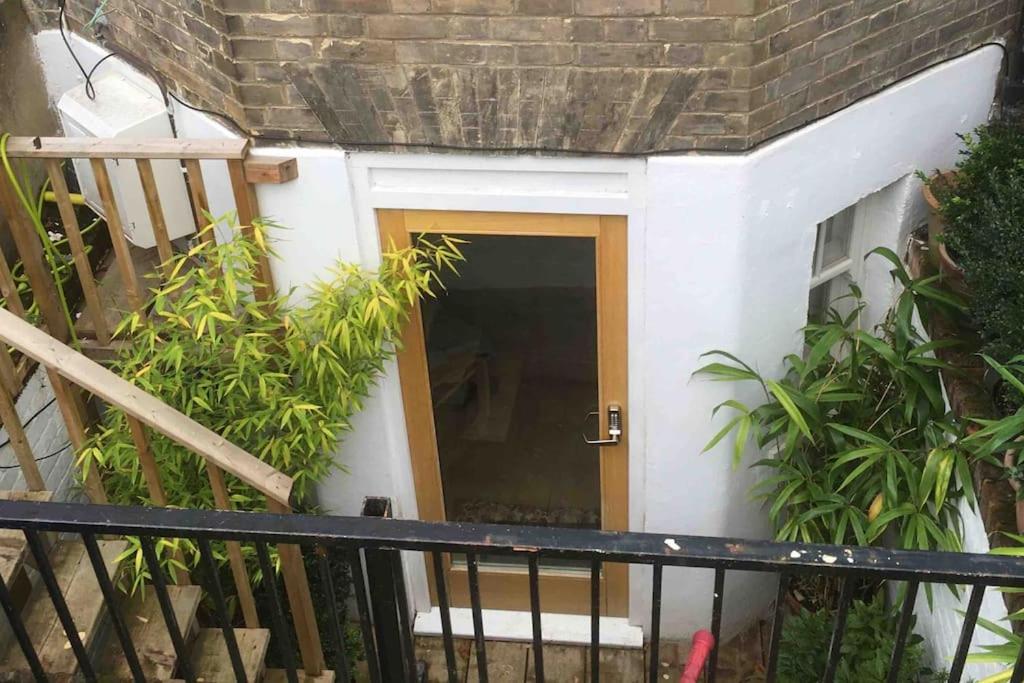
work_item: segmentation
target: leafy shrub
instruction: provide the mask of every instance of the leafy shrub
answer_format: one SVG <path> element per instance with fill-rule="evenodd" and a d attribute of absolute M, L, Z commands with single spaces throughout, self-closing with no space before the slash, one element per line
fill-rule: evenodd
<path fill-rule="evenodd" d="M 948 247 L 962 268 L 971 291 L 971 313 L 984 341 L 984 351 L 1002 362 L 1024 351 L 1024 128 L 1006 123 L 993 123 L 963 137 L 964 144 L 955 182 L 951 185 L 933 182 L 932 187 L 940 204 L 940 210 L 947 223 L 945 238 Z M 1012 410 L 1021 405 L 1024 398 L 1019 392 L 1010 392 L 1007 397 Z"/>
<path fill-rule="evenodd" d="M 859 328 L 860 295 L 854 286 L 855 310 L 844 318 L 833 309 L 825 323 L 805 327 L 806 357 L 786 356 L 786 374 L 779 380 L 763 377 L 750 366 L 723 350 L 708 353 L 727 360 L 706 365 L 696 372 L 716 380 L 756 382 L 766 402 L 753 408 L 731 399 L 714 409 L 728 408 L 737 414 L 706 445 L 705 452 L 734 433 L 733 465 L 740 463 L 749 440 L 771 455 L 753 463 L 769 471 L 768 477 L 754 487 L 754 497 L 765 502 L 778 540 L 866 545 L 875 542 L 891 528 L 901 548 L 960 550 L 960 526 L 955 500 L 962 495 L 974 502 L 969 460 L 958 442 L 962 426 L 946 413 L 938 372 L 946 365 L 929 353 L 954 342 L 924 340 L 914 325 L 915 308 L 933 306 L 951 309 L 960 304 L 934 285 L 935 277 L 912 280 L 893 251 L 875 249 L 893 264 L 892 274 L 903 286 L 903 291 L 874 334 Z"/>
<path fill-rule="evenodd" d="M 898 616 L 895 610 L 885 606 L 884 595 L 880 593 L 870 602 L 855 601 L 851 604 L 841 648 L 841 657 L 835 679 L 836 683 L 885 683 L 888 671 L 890 657 L 895 645 Z M 777 670 L 777 680 L 781 683 L 803 683 L 814 678 L 826 669 L 827 659 L 835 617 L 834 613 L 824 609 L 814 612 L 804 610 L 784 621 Z M 920 683 L 943 680 L 924 665 L 923 638 L 912 632 L 908 637 L 897 679 L 898 683 Z"/>
<path fill-rule="evenodd" d="M 283 295 L 261 303 L 250 295 L 257 282 L 256 263 L 265 250 L 267 223 L 254 225 L 255 239 L 247 239 L 235 228 L 235 238 L 223 244 L 202 242 L 186 254 L 175 257 L 166 284 L 153 289 L 152 305 L 145 320 L 137 314 L 128 315 L 116 332 L 127 344 L 112 367 L 118 374 L 294 479 L 294 495 L 300 505 L 308 506 L 313 485 L 339 464 L 331 455 L 397 345 L 401 328 L 414 302 L 441 286 L 440 274 L 462 258 L 455 241 L 442 237 L 440 244 L 423 241 L 411 248 L 384 254 L 379 271 L 371 274 L 352 264 L 338 263 L 330 280 L 316 281 L 303 304 Z M 84 472 L 98 467 L 111 502 L 115 504 L 152 504 L 124 413 L 117 410 L 107 411 L 78 458 Z M 203 458 L 150 430 L 150 442 L 170 506 L 209 509 L 215 506 Z M 263 496 L 233 477 L 226 476 L 230 499 L 239 509 L 265 510 Z M 170 556 L 171 545 L 160 545 L 161 554 Z"/>

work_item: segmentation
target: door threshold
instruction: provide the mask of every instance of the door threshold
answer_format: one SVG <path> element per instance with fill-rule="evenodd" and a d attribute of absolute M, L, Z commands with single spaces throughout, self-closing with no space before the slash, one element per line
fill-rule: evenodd
<path fill-rule="evenodd" d="M 484 635 L 489 640 L 532 641 L 532 617 L 531 612 L 483 609 L 482 613 Z M 550 613 L 541 613 L 541 628 L 544 642 L 579 645 L 590 645 L 590 615 L 577 615 Z M 639 627 L 630 625 L 625 617 L 600 617 L 599 634 L 600 645 L 604 647 L 633 648 L 638 649 L 643 647 L 643 630 Z M 414 635 L 440 637 L 442 633 L 440 610 L 436 605 L 429 612 L 417 612 L 414 627 Z M 453 637 L 461 638 L 474 638 L 471 608 L 450 608 Z"/>

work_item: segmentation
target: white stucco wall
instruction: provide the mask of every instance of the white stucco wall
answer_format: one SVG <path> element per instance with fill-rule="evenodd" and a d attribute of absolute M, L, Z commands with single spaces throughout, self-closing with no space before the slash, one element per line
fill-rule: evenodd
<path fill-rule="evenodd" d="M 745 387 L 690 380 L 703 352 L 717 348 L 736 353 L 769 374 L 778 372 L 783 355 L 800 350 L 799 328 L 804 324 L 816 224 L 860 199 L 883 190 L 868 202 L 872 243 L 900 249 L 903 237 L 922 215 L 914 170 L 950 167 L 957 151 L 956 135 L 986 121 L 1000 59 L 999 49 L 987 48 L 935 68 L 747 155 L 668 156 L 645 159 L 567 159 L 446 154 L 387 154 L 292 146 L 259 150 L 298 158 L 299 178 L 289 184 L 257 188 L 262 212 L 289 228 L 276 246 L 282 257 L 273 267 L 280 288 L 304 285 L 339 257 L 374 267 L 380 254 L 373 210 L 391 208 L 622 214 L 629 218 L 630 526 L 637 531 L 761 538 L 769 532 L 763 512 L 748 502 L 747 490 L 755 475 L 744 469 L 731 471 L 725 442 L 710 454 L 698 455 L 716 427 L 709 419 L 712 406 L 725 399 L 754 400 Z M 400 393 L 395 369 L 391 365 L 338 453 L 348 471 L 329 478 L 320 489 L 323 505 L 340 515 L 356 513 L 365 495 L 391 496 L 398 516 L 417 516 Z M 707 571 L 669 570 L 665 576 L 663 634 L 680 638 L 709 623 L 712 575 Z M 731 572 L 726 585 L 726 631 L 764 609 L 775 593 L 769 582 Z M 72 81 L 68 58 L 53 34 L 43 33 L 37 40 L 53 98 Z M 876 258 L 865 266 L 865 292 L 870 302 L 869 317 L 879 317 L 893 295 L 884 264 Z M 174 105 L 175 122 L 181 137 L 206 137 L 232 134 L 207 116 Z M 648 572 L 632 571 L 630 620 L 647 626 L 649 586 Z M 232 206 L 225 176 L 211 163 L 204 169 L 214 213 Z M 413 562 L 413 598 L 420 609 L 427 606 L 424 573 L 417 557 Z"/>

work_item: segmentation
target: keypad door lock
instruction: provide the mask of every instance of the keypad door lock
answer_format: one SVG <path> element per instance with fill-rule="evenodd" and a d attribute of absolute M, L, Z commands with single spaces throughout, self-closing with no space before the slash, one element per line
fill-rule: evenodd
<path fill-rule="evenodd" d="M 621 407 L 616 404 L 610 404 L 607 409 L 608 421 L 608 437 L 603 439 L 590 439 L 584 434 L 583 438 L 586 443 L 590 445 L 605 446 L 614 446 L 619 444 L 623 433 L 622 422 Z M 589 423 L 590 418 L 600 415 L 599 411 L 593 411 L 588 414 L 587 419 Z"/>

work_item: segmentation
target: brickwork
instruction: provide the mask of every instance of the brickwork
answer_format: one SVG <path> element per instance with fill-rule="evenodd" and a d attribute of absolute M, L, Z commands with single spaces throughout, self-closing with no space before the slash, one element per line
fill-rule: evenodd
<path fill-rule="evenodd" d="M 110 0 L 108 39 L 147 60 L 199 104 L 228 111 L 254 131 L 267 136 L 345 142 L 404 142 L 480 147 L 537 147 L 601 151 L 692 149 L 739 150 L 809 119 L 827 114 L 910 73 L 989 40 L 1012 36 L 1017 2 L 1009 0 Z M 69 0 L 69 14 L 80 26 L 91 16 L 96 0 Z M 40 26 L 51 20 L 53 0 L 26 0 Z"/>

